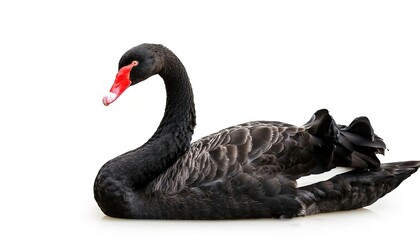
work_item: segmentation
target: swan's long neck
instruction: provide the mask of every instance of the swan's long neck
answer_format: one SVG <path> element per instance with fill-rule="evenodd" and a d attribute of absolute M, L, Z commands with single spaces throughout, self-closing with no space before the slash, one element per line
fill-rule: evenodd
<path fill-rule="evenodd" d="M 94 188 L 95 198 L 102 210 L 109 216 L 121 216 L 133 214 L 133 204 L 136 191 L 140 191 L 147 186 L 149 182 L 163 172 L 188 150 L 195 125 L 195 112 L 192 89 L 186 70 L 178 58 L 166 48 L 164 52 L 164 64 L 159 75 L 164 79 L 167 95 L 167 101 L 164 116 L 158 128 L 152 137 L 142 146 L 119 156 L 107 162 L 100 170 L 95 181 Z"/>
<path fill-rule="evenodd" d="M 147 157 L 144 163 L 148 165 L 157 166 L 149 172 L 155 176 L 163 171 L 177 160 L 182 155 L 188 150 L 195 125 L 195 111 L 192 88 L 186 70 L 180 61 L 172 52 L 168 52 L 165 56 L 165 63 L 162 70 L 159 74 L 163 79 L 165 84 L 167 97 L 165 112 L 160 124 L 158 128 L 154 134 L 145 145 L 136 150 L 139 154 L 139 158 L 144 158 L 144 149 L 153 154 L 154 159 Z"/>

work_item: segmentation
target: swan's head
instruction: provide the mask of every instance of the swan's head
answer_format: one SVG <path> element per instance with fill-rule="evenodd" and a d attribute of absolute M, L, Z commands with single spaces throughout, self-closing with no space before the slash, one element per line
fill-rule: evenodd
<path fill-rule="evenodd" d="M 119 62 L 119 70 L 116 77 L 115 81 L 110 90 L 102 100 L 104 105 L 107 106 L 113 102 L 129 87 L 147 79 L 148 78 L 158 73 L 162 70 L 163 62 L 163 58 L 161 57 L 160 50 L 163 46 L 159 45 L 151 44 L 142 44 L 131 49 L 126 52 L 121 58 Z"/>

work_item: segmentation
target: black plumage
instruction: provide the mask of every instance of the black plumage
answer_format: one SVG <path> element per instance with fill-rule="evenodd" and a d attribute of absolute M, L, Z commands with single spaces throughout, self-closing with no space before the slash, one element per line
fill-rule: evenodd
<path fill-rule="evenodd" d="M 315 113 L 309 122 L 299 127 L 280 122 L 268 121 L 258 121 L 245 123 L 225 129 L 190 144 L 195 124 L 195 111 L 192 88 L 186 71 L 179 59 L 168 49 L 161 45 L 149 44 L 142 44 L 130 50 L 121 57 L 119 68 L 121 69 L 133 62 L 130 72 L 130 84 L 134 85 L 155 74 L 159 74 L 165 82 L 167 97 L 165 113 L 159 126 L 154 134 L 143 146 L 123 154 L 105 163 L 98 173 L 94 185 L 94 196 L 99 206 L 106 215 L 125 218 L 174 219 L 227 219 L 250 218 L 288 218 L 324 212 L 355 209 L 369 205 L 392 190 L 418 169 L 420 162 L 416 161 L 396 163 L 381 164 L 375 154 L 383 154 L 386 145 L 374 132 L 368 119 L 364 117 L 357 118 L 349 126 L 337 125 L 326 109 L 320 110 Z M 295 180 L 303 176 L 325 172 L 337 166 L 354 167 L 353 171 L 336 176 L 329 180 L 298 188 Z"/>

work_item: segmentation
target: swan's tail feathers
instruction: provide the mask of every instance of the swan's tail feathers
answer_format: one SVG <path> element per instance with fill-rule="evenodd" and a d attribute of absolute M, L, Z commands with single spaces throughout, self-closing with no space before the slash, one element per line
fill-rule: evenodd
<path fill-rule="evenodd" d="M 408 161 L 406 162 L 399 162 L 383 164 L 374 170 L 367 170 L 357 169 L 334 177 L 329 180 L 302 187 L 298 189 L 297 200 L 302 206 L 301 216 L 309 215 L 319 213 L 356 209 L 370 205 L 399 186 L 399 184 L 415 172 L 416 172 L 420 165 L 420 161 Z"/>
<path fill-rule="evenodd" d="M 323 109 L 316 112 L 308 123 L 304 125 L 310 134 L 314 135 L 315 146 L 315 150 L 318 154 L 317 163 L 317 167 L 312 170 L 311 174 L 321 173 L 329 170 L 337 166 L 361 168 L 362 169 L 373 169 L 380 166 L 380 161 L 375 154 L 384 154 L 386 146 L 382 139 L 375 134 L 368 118 L 364 117 L 357 118 L 351 122 L 349 126 L 341 125 L 336 124 L 334 120 L 329 114 L 327 110 Z"/>

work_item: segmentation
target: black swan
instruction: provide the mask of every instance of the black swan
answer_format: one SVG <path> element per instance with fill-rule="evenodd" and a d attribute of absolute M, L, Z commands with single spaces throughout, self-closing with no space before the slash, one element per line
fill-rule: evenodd
<path fill-rule="evenodd" d="M 94 197 L 102 211 L 110 217 L 144 219 L 233 219 L 256 218 L 289 218 L 327 212 L 355 209 L 370 205 L 394 189 L 419 168 L 420 161 L 412 161 L 381 164 L 375 154 L 383 154 L 386 147 L 382 139 L 376 135 L 367 117 L 359 117 L 347 126 L 337 124 L 325 109 L 317 111 L 307 123 L 299 127 L 277 121 L 260 121 L 250 122 L 227 128 L 190 144 L 196 122 L 192 88 L 185 68 L 176 55 L 164 46 L 153 44 L 142 44 L 131 49 L 122 56 L 119 63 L 119 71 L 110 92 L 103 98 L 103 104 L 108 105 L 114 101 L 129 87 L 158 73 L 163 79 L 166 87 L 167 99 L 164 116 L 156 132 L 143 146 L 123 154 L 105 163 L 94 181 Z M 337 166 L 353 167 L 352 171 L 340 174 L 328 180 L 301 187 L 297 186 L 296 180 L 303 176 L 328 171 Z"/>

